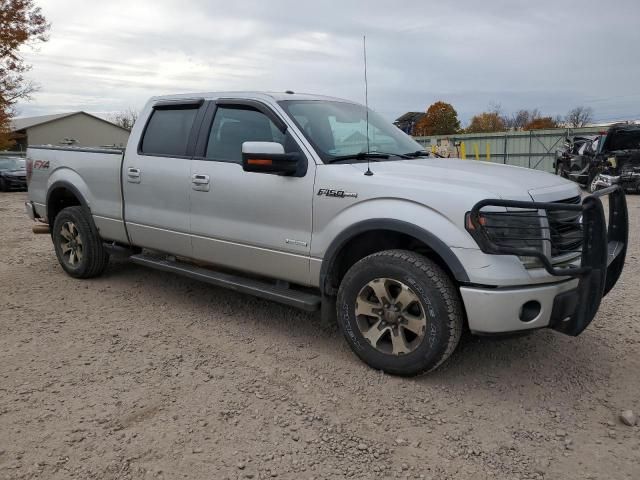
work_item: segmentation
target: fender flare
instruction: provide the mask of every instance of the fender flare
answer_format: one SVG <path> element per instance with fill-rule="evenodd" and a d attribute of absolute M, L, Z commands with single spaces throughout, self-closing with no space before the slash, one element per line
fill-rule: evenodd
<path fill-rule="evenodd" d="M 339 253 L 346 244 L 357 235 L 373 230 L 387 230 L 408 235 L 418 239 L 434 251 L 443 261 L 452 273 L 455 279 L 461 283 L 470 283 L 469 277 L 461 262 L 444 242 L 434 234 L 422 228 L 410 223 L 393 219 L 369 219 L 357 223 L 344 230 L 332 241 L 323 258 L 320 273 L 320 287 L 322 294 L 326 295 L 326 283 L 327 277 L 332 268 Z"/>
<path fill-rule="evenodd" d="M 88 215 L 91 217 L 91 211 L 88 204 L 86 200 L 79 190 L 72 184 L 67 181 L 62 180 L 58 180 L 52 184 L 49 188 L 47 192 L 46 198 L 47 220 L 51 225 L 51 220 L 49 217 L 49 208 L 51 200 L 51 196 L 54 191 L 59 188 L 64 188 L 72 192 Z M 89 223 L 93 223 L 92 221 Z"/>

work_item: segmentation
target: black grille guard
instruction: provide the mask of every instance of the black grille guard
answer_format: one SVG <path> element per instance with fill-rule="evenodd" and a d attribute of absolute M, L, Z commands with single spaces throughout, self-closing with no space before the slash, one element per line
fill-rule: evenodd
<path fill-rule="evenodd" d="M 591 322 L 598 310 L 601 300 L 611 290 L 618 280 L 623 270 L 628 240 L 628 216 L 626 200 L 623 189 L 618 186 L 612 186 L 598 191 L 583 198 L 581 204 L 548 203 L 489 199 L 478 202 L 470 211 L 469 221 L 473 227 L 470 232 L 484 253 L 498 255 L 513 255 L 538 258 L 546 271 L 555 276 L 579 278 L 577 289 L 558 295 L 554 303 L 550 327 L 572 336 L 580 334 Z M 481 222 L 481 209 L 487 207 L 499 207 L 534 210 L 582 212 L 582 242 L 580 266 L 560 267 L 554 266 L 550 258 L 540 250 L 529 248 L 515 248 L 498 244 L 485 226 Z M 603 205 L 601 199 L 604 195 L 609 197 L 609 221 L 607 226 Z"/>

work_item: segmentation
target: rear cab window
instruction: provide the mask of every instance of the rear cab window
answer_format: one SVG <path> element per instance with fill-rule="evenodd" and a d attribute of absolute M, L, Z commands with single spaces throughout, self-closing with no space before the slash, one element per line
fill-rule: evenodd
<path fill-rule="evenodd" d="M 150 118 L 146 126 L 140 147 L 140 153 L 145 155 L 182 157 L 187 156 L 187 150 L 190 136 L 199 107 L 196 103 L 187 105 L 179 105 L 170 107 L 154 108 Z"/>

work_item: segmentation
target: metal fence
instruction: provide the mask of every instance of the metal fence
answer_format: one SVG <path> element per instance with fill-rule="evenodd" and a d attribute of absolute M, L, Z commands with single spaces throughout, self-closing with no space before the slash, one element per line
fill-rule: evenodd
<path fill-rule="evenodd" d="M 0 151 L 0 158 L 7 157 L 26 157 L 26 151 Z"/>
<path fill-rule="evenodd" d="M 423 136 L 413 137 L 428 150 L 433 146 L 440 146 L 446 138 L 451 146 L 452 156 L 463 156 L 466 150 L 466 159 L 476 159 L 543 170 L 550 172 L 554 172 L 554 161 L 557 150 L 561 149 L 566 138 L 578 135 L 595 135 L 603 131 L 603 127 L 584 127 L 526 131 L 432 136 L 427 137 Z"/>

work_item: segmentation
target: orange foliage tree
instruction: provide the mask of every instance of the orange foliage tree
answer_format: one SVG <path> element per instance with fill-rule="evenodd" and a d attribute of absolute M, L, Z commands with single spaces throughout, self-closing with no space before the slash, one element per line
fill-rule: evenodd
<path fill-rule="evenodd" d="M 443 135 L 457 133 L 460 129 L 460 123 L 458 119 L 456 111 L 451 104 L 441 101 L 437 101 L 428 108 L 425 115 L 417 122 L 415 129 L 416 135 Z"/>
<path fill-rule="evenodd" d="M 469 126 L 466 130 L 466 132 L 471 133 L 498 132 L 506 130 L 505 122 L 498 112 L 484 112 L 473 117 Z"/>
<path fill-rule="evenodd" d="M 531 120 L 531 121 L 524 125 L 524 130 L 550 129 L 558 128 L 558 122 L 551 117 L 539 117 Z"/>
<path fill-rule="evenodd" d="M 25 78 L 25 73 L 31 68 L 25 62 L 19 51 L 21 47 L 30 45 L 39 41 L 46 41 L 49 26 L 39 7 L 34 4 L 33 0 L 0 0 L 0 148 L 7 148 L 12 142 L 10 136 L 10 121 L 15 112 L 14 107 L 19 100 L 28 99 L 35 90 L 35 86 Z"/>
<path fill-rule="evenodd" d="M 10 119 L 8 115 L 4 111 L 0 110 L 0 151 L 8 149 L 13 146 L 14 142 L 11 136 L 10 125 Z"/>

